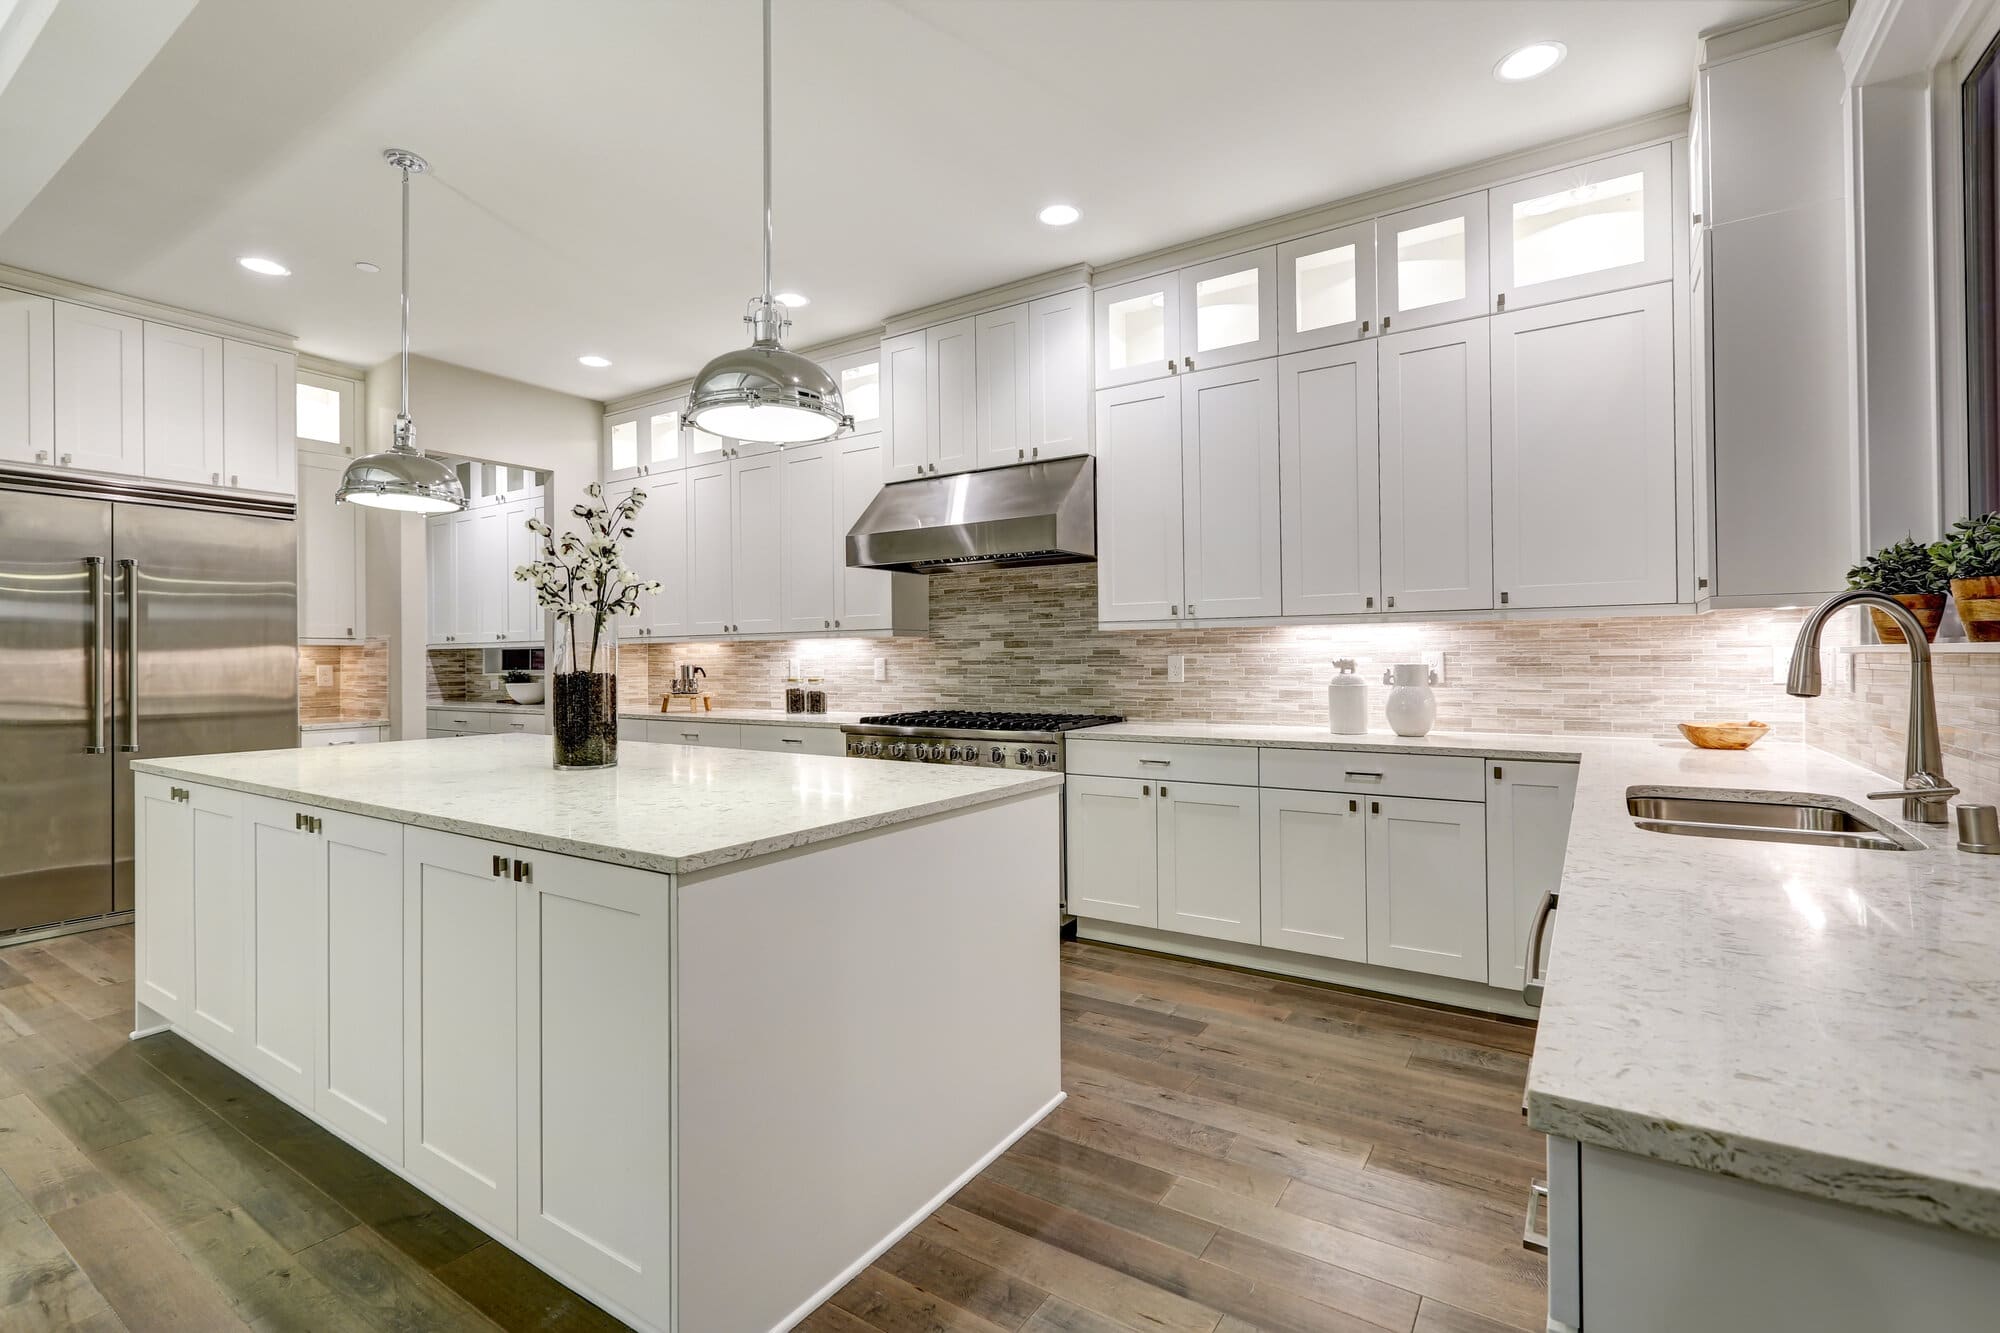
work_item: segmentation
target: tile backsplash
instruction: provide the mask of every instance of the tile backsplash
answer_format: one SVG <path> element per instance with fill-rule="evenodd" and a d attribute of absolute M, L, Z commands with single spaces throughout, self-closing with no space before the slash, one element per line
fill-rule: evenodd
<path fill-rule="evenodd" d="M 380 638 L 353 645 L 300 645 L 298 652 L 299 719 L 303 723 L 347 721 L 363 722 L 387 720 L 389 713 L 388 680 L 388 639 Z M 318 683 L 318 671 L 323 666 L 331 669 L 332 684 L 323 686 Z"/>
<path fill-rule="evenodd" d="M 1865 649 L 1854 653 L 1851 685 L 1827 675 L 1822 697 L 1812 703 L 1806 740 L 1897 779 L 1904 772 L 1909 662 L 1902 647 L 1881 650 Z M 1932 661 L 1946 776 L 1966 793 L 1960 800 L 2000 804 L 2000 651 L 1964 650 L 1936 652 Z"/>

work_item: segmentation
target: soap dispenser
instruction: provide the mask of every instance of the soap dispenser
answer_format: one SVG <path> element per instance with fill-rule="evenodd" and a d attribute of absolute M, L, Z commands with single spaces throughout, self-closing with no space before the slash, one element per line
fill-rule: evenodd
<path fill-rule="evenodd" d="M 1337 659 L 1332 662 L 1338 672 L 1328 685 L 1330 732 L 1338 734 L 1365 734 L 1367 727 L 1367 685 L 1355 672 L 1356 662 L 1352 659 Z"/>

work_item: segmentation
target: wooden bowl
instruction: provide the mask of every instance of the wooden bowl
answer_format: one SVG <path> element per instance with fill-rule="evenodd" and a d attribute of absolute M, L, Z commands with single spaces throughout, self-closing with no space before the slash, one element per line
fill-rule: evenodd
<path fill-rule="evenodd" d="M 1713 750 L 1745 750 L 1765 735 L 1770 729 L 1768 725 L 1757 721 L 1747 721 L 1738 723 L 1724 723 L 1702 724 L 1679 723 L 1679 730 L 1690 743 L 1699 748 Z"/>

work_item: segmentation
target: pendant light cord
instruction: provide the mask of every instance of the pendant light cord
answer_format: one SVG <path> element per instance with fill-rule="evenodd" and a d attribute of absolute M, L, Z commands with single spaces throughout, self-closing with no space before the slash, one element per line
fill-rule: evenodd
<path fill-rule="evenodd" d="M 406 420 L 409 416 L 410 301 L 409 296 L 410 217 L 410 169 L 405 165 L 402 169 L 401 266 L 401 416 Z"/>
<path fill-rule="evenodd" d="M 763 0 L 763 178 L 765 243 L 764 250 L 764 302 L 767 309 L 773 305 L 773 268 L 772 179 L 772 0 Z"/>

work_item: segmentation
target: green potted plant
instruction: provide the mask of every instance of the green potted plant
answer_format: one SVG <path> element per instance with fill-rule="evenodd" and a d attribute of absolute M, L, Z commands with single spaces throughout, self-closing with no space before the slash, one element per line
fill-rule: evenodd
<path fill-rule="evenodd" d="M 1939 558 L 1969 640 L 1977 642 L 2000 642 L 2000 512 L 1958 520 L 1939 544 Z"/>
<path fill-rule="evenodd" d="M 1910 610 L 1922 627 L 1927 642 L 1935 639 L 1941 622 L 1949 580 L 1939 558 L 1943 542 L 1933 546 L 1907 538 L 1871 554 L 1847 572 L 1848 588 L 1874 591 L 1889 596 Z M 1903 630 L 1887 612 L 1871 607 L 1869 613 L 1881 643 L 1904 643 Z"/>
<path fill-rule="evenodd" d="M 545 684 L 541 678 L 526 670 L 516 668 L 502 672 L 502 683 L 509 697 L 517 704 L 541 704 L 545 697 Z"/>

